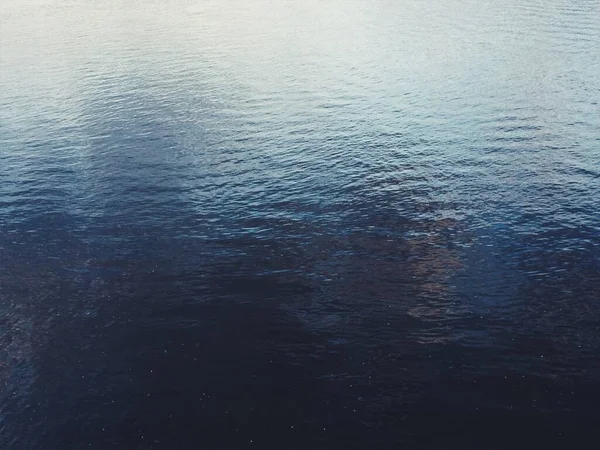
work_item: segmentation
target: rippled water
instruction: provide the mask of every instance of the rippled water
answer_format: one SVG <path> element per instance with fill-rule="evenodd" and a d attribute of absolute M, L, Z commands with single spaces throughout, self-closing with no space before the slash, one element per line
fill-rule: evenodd
<path fill-rule="evenodd" d="M 487 449 L 568 447 L 597 433 L 600 372 L 600 4 L 593 0 L 500 0 L 262 1 L 10 0 L 0 5 L 0 447 L 8 449 L 436 448 Z"/>

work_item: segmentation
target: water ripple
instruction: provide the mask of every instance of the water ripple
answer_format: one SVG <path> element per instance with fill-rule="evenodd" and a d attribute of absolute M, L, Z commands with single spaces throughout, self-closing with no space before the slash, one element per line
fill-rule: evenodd
<path fill-rule="evenodd" d="M 599 397 L 600 241 L 600 77 L 600 9 L 597 1 L 332 1 L 232 2 L 159 1 L 17 0 L 0 7 L 0 447 L 13 449 L 98 448 L 240 448 L 253 445 L 293 448 L 441 448 L 521 448 L 530 437 L 539 445 L 565 447 L 593 435 Z"/>

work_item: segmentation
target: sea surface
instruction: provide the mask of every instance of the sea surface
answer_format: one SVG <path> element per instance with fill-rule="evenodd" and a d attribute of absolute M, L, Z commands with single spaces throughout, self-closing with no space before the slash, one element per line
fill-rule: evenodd
<path fill-rule="evenodd" d="M 492 449 L 595 448 L 600 430 L 600 5 L 597 0 L 3 0 L 0 6 L 0 449 L 15 450 L 436 449 Z"/>

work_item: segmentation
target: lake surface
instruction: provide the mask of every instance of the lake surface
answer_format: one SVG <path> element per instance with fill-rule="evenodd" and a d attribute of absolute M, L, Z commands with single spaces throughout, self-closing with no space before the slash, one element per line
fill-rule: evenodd
<path fill-rule="evenodd" d="M 600 10 L 596 0 L 352 0 L 226 1 L 156 0 L 9 0 L 0 5 L 0 449 L 51 449 L 441 449 L 580 448 L 600 431 Z"/>

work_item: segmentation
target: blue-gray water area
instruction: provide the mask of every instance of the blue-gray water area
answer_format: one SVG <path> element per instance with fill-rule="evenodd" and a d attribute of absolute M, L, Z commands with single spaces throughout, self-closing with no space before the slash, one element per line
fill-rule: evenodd
<path fill-rule="evenodd" d="M 10 0 L 0 5 L 0 448 L 9 450 L 108 449 L 473 449 L 592 448 L 600 427 L 600 3 L 581 0 L 374 0 L 202 1 L 182 0 Z"/>

